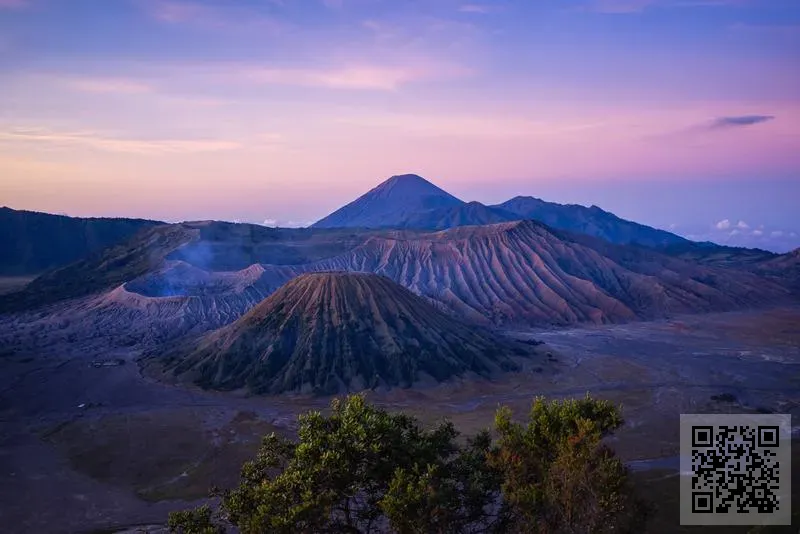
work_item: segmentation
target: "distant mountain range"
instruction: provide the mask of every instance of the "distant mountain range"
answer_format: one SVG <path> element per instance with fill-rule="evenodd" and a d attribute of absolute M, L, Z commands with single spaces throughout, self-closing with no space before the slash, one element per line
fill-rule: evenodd
<path fill-rule="evenodd" d="M 286 229 L 210 221 L 174 224 L 124 219 L 77 219 L 4 209 L 0 223 L 6 243 L 3 256 L 6 273 L 36 272 L 34 267 L 78 259 L 41 275 L 20 291 L 0 297 L 0 311 L 22 310 L 66 300 L 113 292 L 86 309 L 113 317 L 147 317 L 152 311 L 175 332 L 213 328 L 233 321 L 294 276 L 315 271 L 354 271 L 380 273 L 430 300 L 443 309 L 484 324 L 568 324 L 578 322 L 610 322 L 666 316 L 670 314 L 741 308 L 784 299 L 796 276 L 797 254 L 780 256 L 767 252 L 690 242 L 672 234 L 618 218 L 600 208 L 554 204 L 522 196 L 497 206 L 465 203 L 414 174 L 393 177 L 309 229 Z M 54 251 L 75 242 L 74 250 L 54 254 L 46 245 L 54 241 Z M 169 297 L 170 311 L 160 309 L 164 297 Z M 145 314 L 131 310 L 146 304 Z M 536 216 L 546 222 L 525 219 Z"/>
<path fill-rule="evenodd" d="M 513 214 L 518 218 L 535 220 L 557 229 L 593 236 L 618 244 L 636 244 L 652 247 L 659 247 L 687 243 L 686 239 L 675 234 L 623 219 L 594 205 L 590 207 L 570 204 L 565 205 L 543 201 L 537 198 L 519 196 L 491 208 Z"/>
<path fill-rule="evenodd" d="M 414 173 L 392 177 L 352 202 L 312 225 L 313 230 L 327 230 L 327 248 L 321 248 L 317 238 L 301 243 L 284 244 L 273 231 L 268 234 L 251 225 L 240 225 L 238 232 L 252 232 L 253 250 L 262 251 L 253 255 L 252 262 L 274 263 L 267 250 L 278 254 L 283 262 L 301 263 L 309 259 L 303 251 L 314 249 L 316 257 L 343 251 L 349 246 L 360 243 L 367 233 L 390 230 L 442 230 L 462 226 L 475 226 L 526 219 L 536 220 L 553 228 L 594 236 L 619 244 L 637 244 L 652 247 L 672 246 L 692 243 L 676 235 L 622 219 L 595 206 L 564 205 L 547 202 L 531 197 L 517 197 L 502 204 L 489 206 L 476 202 L 464 202 Z M 119 218 L 82 218 L 16 210 L 0 207 L 0 276 L 26 276 L 35 275 L 79 261 L 110 246 L 120 244 L 140 231 L 167 223 L 151 220 Z M 223 226 L 212 225 L 201 231 L 208 232 Z M 230 252 L 237 255 L 243 252 L 238 250 Z M 224 262 L 224 256 L 218 256 L 220 262 Z"/>
<path fill-rule="evenodd" d="M 246 389 L 255 393 L 299 392 L 320 393 L 438 381 L 469 374 L 486 375 L 513 367 L 514 344 L 491 330 L 583 323 L 611 323 L 797 302 L 800 291 L 800 253 L 779 254 L 691 242 L 669 233 L 619 218 L 599 208 L 554 204 L 523 196 L 495 206 L 463 202 L 414 174 L 394 177 L 310 228 L 290 229 L 210 221 L 174 224 L 122 219 L 77 219 L 5 210 L 3 264 L 9 273 L 33 272 L 45 265 L 72 261 L 39 275 L 23 289 L 0 296 L 0 324 L 14 325 L 14 336 L 4 341 L 12 352 L 20 332 L 29 332 L 33 344 L 40 340 L 96 339 L 98 347 L 137 346 L 149 354 L 148 372 L 217 389 Z"/>
<path fill-rule="evenodd" d="M 666 231 L 622 219 L 596 206 L 565 205 L 548 202 L 532 197 L 516 197 L 501 204 L 489 206 L 476 202 L 466 203 L 441 189 L 418 175 L 407 174 L 392 177 L 360 197 L 314 224 L 312 228 L 398 228 L 440 230 L 459 226 L 480 225 L 526 219 L 536 220 L 553 228 L 598 237 L 617 244 L 636 244 L 652 247 L 658 247 L 687 243 L 686 239 Z"/>
<path fill-rule="evenodd" d="M 126 317 L 119 325 L 130 332 L 158 330 L 161 321 L 167 335 L 218 327 L 235 320 L 292 278 L 305 273 L 324 271 L 370 272 L 386 276 L 452 314 L 484 325 L 568 324 L 584 322 L 604 323 L 664 317 L 672 314 L 729 310 L 786 301 L 790 291 L 781 285 L 777 263 L 767 279 L 748 268 L 717 267 L 675 257 L 644 247 L 613 244 L 598 238 L 556 230 L 534 221 L 518 221 L 437 231 L 357 231 L 342 243 L 340 230 L 306 229 L 292 230 L 209 222 L 166 225 L 146 230 L 126 242 L 35 279 L 24 291 L 0 297 L 0 310 L 19 310 L 74 298 L 100 295 L 80 308 L 100 321 Z"/>

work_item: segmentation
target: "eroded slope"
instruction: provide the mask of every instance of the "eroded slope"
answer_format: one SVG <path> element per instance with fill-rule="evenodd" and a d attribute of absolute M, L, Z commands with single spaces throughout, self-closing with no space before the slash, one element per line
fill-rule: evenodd
<path fill-rule="evenodd" d="M 312 393 L 330 393 L 383 386 L 408 386 L 421 381 L 439 382 L 467 373 L 486 375 L 515 368 L 511 359 L 514 349 L 511 341 L 504 340 L 478 328 L 468 326 L 441 312 L 423 299 L 385 277 L 363 273 L 326 273 L 304 274 L 295 278 L 234 323 L 174 349 L 163 359 L 174 374 L 191 380 L 204 387 L 229 390 L 243 388 L 258 393 L 294 391 Z M 526 354 L 519 345 L 515 355 Z"/>

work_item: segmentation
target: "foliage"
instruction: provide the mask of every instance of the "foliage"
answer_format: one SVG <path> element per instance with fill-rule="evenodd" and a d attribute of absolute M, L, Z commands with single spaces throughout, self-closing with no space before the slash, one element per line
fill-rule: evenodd
<path fill-rule="evenodd" d="M 170 514 L 168 525 L 171 531 L 186 534 L 224 534 L 225 530 L 221 525 L 215 523 L 212 510 L 208 505 L 204 505 L 193 510 L 181 511 Z"/>
<path fill-rule="evenodd" d="M 535 399 L 526 425 L 513 422 L 509 409 L 499 409 L 496 418 L 496 440 L 487 430 L 462 443 L 452 423 L 443 423 L 430 430 L 423 429 L 416 419 L 403 414 L 390 413 L 369 404 L 360 395 L 332 402 L 330 416 L 314 411 L 300 417 L 297 443 L 273 434 L 266 436 L 255 459 L 244 465 L 240 486 L 223 494 L 219 511 L 215 516 L 207 506 L 193 511 L 171 514 L 169 526 L 173 532 L 188 534 L 224 533 L 224 525 L 235 526 L 241 534 L 272 533 L 351 533 L 396 532 L 400 534 L 540 532 L 621 532 L 641 527 L 642 511 L 631 496 L 625 467 L 600 440 L 623 423 L 616 408 L 608 403 L 589 399 L 547 402 Z"/>
<path fill-rule="evenodd" d="M 512 509 L 513 521 L 523 532 L 639 532 L 647 514 L 643 504 L 633 498 L 625 466 L 601 440 L 624 423 L 617 409 L 608 402 L 593 400 L 587 395 L 585 399 L 548 402 L 541 398 L 534 399 L 527 426 L 512 422 L 512 413 L 505 407 L 497 412 L 495 423 L 499 436 L 496 447 L 489 454 L 489 463 L 503 472 L 502 492 L 505 505 Z"/>

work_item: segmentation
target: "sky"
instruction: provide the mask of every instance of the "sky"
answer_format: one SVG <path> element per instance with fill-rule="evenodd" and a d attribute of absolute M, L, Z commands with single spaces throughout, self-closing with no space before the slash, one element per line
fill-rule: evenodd
<path fill-rule="evenodd" d="M 265 0 L 0 0 L 0 205 L 79 216 L 135 216 L 169 221 L 211 219 L 298 226 L 317 220 L 394 174 L 417 173 L 464 200 L 497 203 L 522 194 L 559 202 L 597 205 L 618 215 L 701 240 L 784 251 L 800 245 L 800 1 L 791 0 Z"/>

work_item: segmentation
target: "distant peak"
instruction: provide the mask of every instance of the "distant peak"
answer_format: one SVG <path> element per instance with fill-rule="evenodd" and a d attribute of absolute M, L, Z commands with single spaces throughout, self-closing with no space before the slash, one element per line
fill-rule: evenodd
<path fill-rule="evenodd" d="M 416 180 L 427 181 L 422 177 L 416 174 L 410 173 L 405 174 L 393 175 L 388 179 L 394 181 L 407 180 Z"/>
<path fill-rule="evenodd" d="M 314 224 L 313 227 L 355 227 L 374 228 L 400 226 L 406 223 L 411 215 L 440 208 L 460 206 L 463 202 L 434 184 L 418 175 L 409 173 L 392 176 L 351 202 Z"/>
<path fill-rule="evenodd" d="M 415 174 L 402 174 L 392 176 L 374 188 L 370 193 L 377 193 L 385 195 L 391 192 L 396 192 L 400 191 L 404 194 L 427 195 L 436 195 L 449 197 L 458 202 L 460 201 L 431 182 L 420 176 Z"/>
<path fill-rule="evenodd" d="M 383 186 L 393 186 L 401 184 L 406 185 L 416 184 L 436 187 L 434 184 L 422 177 L 416 174 L 402 174 L 398 175 L 393 175 L 381 184 Z"/>

